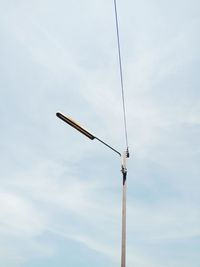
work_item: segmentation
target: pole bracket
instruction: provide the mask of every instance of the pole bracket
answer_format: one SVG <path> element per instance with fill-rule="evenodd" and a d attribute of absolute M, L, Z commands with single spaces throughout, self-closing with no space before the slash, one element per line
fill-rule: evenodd
<path fill-rule="evenodd" d="M 125 184 L 127 175 L 127 158 L 129 158 L 129 152 L 127 147 L 127 150 L 122 154 L 121 159 L 122 160 L 121 167 L 121 171 L 123 175 L 123 185 Z"/>

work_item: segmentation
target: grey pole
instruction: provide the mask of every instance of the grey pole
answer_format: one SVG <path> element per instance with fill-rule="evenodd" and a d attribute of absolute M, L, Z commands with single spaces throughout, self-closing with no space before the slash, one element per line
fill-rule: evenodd
<path fill-rule="evenodd" d="M 123 155 L 122 158 L 122 173 L 123 177 L 122 192 L 122 232 L 121 249 L 121 267 L 126 267 L 126 184 L 127 172 L 126 161 L 129 156 L 129 154 L 127 150 Z"/>
<path fill-rule="evenodd" d="M 122 235 L 121 252 L 121 267 L 125 267 L 126 265 L 126 178 L 127 172 L 125 171 L 127 170 L 123 171 L 123 179 L 122 196 Z"/>

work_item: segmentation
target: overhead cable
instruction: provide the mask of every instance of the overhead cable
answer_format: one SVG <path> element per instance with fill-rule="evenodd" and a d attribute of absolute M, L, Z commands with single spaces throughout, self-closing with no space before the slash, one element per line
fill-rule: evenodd
<path fill-rule="evenodd" d="M 124 91 L 123 71 L 122 65 L 121 48 L 120 42 L 119 25 L 118 14 L 117 9 L 117 5 L 116 0 L 114 0 L 114 4 L 115 18 L 116 25 L 117 41 L 118 52 L 119 62 L 120 81 L 121 87 L 122 104 L 123 106 L 123 114 L 124 124 L 125 138 L 127 150 L 127 156 L 129 156 L 129 152 L 128 150 L 129 146 L 128 141 L 127 121 L 126 116 L 126 107 Z"/>

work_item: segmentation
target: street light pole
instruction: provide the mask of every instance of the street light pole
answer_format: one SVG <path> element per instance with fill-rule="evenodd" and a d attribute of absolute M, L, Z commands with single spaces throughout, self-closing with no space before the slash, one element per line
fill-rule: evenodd
<path fill-rule="evenodd" d="M 129 158 L 129 152 L 128 150 L 121 155 L 121 153 L 94 135 L 80 125 L 71 118 L 66 116 L 59 112 L 57 112 L 56 115 L 59 118 L 80 132 L 91 140 L 97 139 L 95 140 L 97 140 L 109 148 L 120 156 L 122 161 L 121 165 L 122 169 L 121 168 L 122 174 L 122 223 L 122 231 L 121 250 L 121 267 L 126 267 L 126 188 L 127 168 L 127 158 Z"/>
<path fill-rule="evenodd" d="M 122 232 L 121 249 L 121 267 L 125 267 L 126 265 L 126 187 L 127 169 L 126 162 L 129 155 L 128 151 L 127 151 L 123 154 L 122 159 L 122 173 L 123 177 L 122 184 Z"/>

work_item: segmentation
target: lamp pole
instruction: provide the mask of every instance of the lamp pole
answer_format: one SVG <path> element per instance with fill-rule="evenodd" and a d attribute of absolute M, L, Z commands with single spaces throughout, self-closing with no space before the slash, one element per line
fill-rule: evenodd
<path fill-rule="evenodd" d="M 123 177 L 122 184 L 122 232 L 121 249 L 121 267 L 125 267 L 126 265 L 126 187 L 127 169 L 126 162 L 129 155 L 128 151 L 127 151 L 123 154 L 122 159 L 122 173 Z"/>
<path fill-rule="evenodd" d="M 127 163 L 127 158 L 129 158 L 129 154 L 128 149 L 121 155 L 121 153 L 108 144 L 103 141 L 91 133 L 76 122 L 71 118 L 66 116 L 59 112 L 57 112 L 56 115 L 57 117 L 65 122 L 80 132 L 91 140 L 97 139 L 95 140 L 97 140 L 109 148 L 120 156 L 122 161 L 121 163 L 122 181 L 122 229 L 121 248 L 121 267 L 126 267 L 126 186 L 127 170 L 127 166 L 126 161 Z"/>

